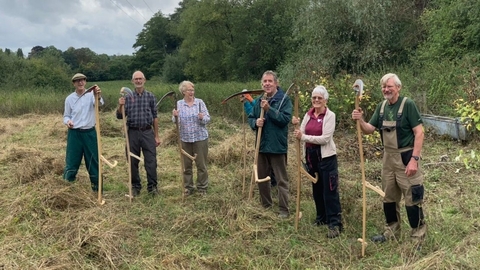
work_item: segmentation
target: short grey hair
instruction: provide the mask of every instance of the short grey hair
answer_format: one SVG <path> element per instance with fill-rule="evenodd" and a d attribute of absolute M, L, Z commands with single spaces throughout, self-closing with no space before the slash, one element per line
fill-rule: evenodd
<path fill-rule="evenodd" d="M 277 73 L 271 70 L 268 70 L 264 72 L 262 76 L 262 81 L 263 79 L 263 77 L 266 75 L 272 75 L 274 79 L 275 82 L 278 83 L 278 77 Z"/>
<path fill-rule="evenodd" d="M 312 97 L 314 94 L 318 94 L 322 95 L 325 100 L 328 100 L 329 96 L 327 89 L 322 85 L 318 85 L 313 89 L 312 93 Z"/>
<path fill-rule="evenodd" d="M 402 84 L 399 78 L 396 74 L 392 73 L 387 73 L 389 74 L 386 74 L 381 78 L 380 83 L 382 85 L 386 84 L 388 80 L 393 78 L 396 86 L 401 87 L 402 85 Z"/>
<path fill-rule="evenodd" d="M 194 89 L 194 84 L 190 81 L 184 80 L 186 81 L 182 81 L 179 85 L 179 90 L 181 94 L 184 94 L 186 90 L 186 89 L 188 86 L 192 86 Z"/>
<path fill-rule="evenodd" d="M 135 74 L 141 74 L 141 77 L 142 79 L 146 79 L 142 71 L 138 70 L 136 71 L 132 74 L 132 80 L 136 79 L 135 78 Z"/>

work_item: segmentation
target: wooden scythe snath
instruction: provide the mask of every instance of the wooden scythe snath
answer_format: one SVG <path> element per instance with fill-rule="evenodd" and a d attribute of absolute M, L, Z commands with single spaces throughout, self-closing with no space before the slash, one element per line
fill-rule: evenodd
<path fill-rule="evenodd" d="M 309 180 L 313 183 L 317 183 L 318 179 L 318 174 L 319 173 L 315 172 L 316 177 L 311 176 L 304 168 L 301 159 L 301 139 L 296 139 L 295 145 L 296 149 L 297 169 L 297 193 L 296 208 L 295 225 L 295 229 L 298 230 L 298 223 L 302 216 L 302 212 L 300 212 L 300 206 L 301 184 L 301 179 L 302 175 L 306 176 L 308 180 Z M 298 86 L 295 92 L 294 109 L 294 116 L 299 119 L 299 90 Z M 295 127 L 297 130 L 300 124 L 299 122 Z"/>
<path fill-rule="evenodd" d="M 245 117 L 245 113 L 242 114 L 243 137 L 243 169 L 242 194 L 245 194 L 246 176 L 247 169 L 246 160 L 247 147 L 246 138 L 246 130 Z M 240 92 L 235 93 L 224 99 L 221 103 L 224 104 L 229 100 L 233 98 L 241 95 L 248 94 L 256 95 L 264 93 L 264 90 L 260 89 L 261 90 L 247 90 L 245 89 Z M 243 103 L 240 103 L 241 107 L 241 111 L 244 111 L 244 107 Z M 254 177 L 253 175 L 252 173 L 252 177 Z"/>
<path fill-rule="evenodd" d="M 384 198 L 385 194 L 381 188 L 377 187 L 366 181 L 365 172 L 364 158 L 362 136 L 362 132 L 360 122 L 358 119 L 356 125 L 357 131 L 357 137 L 359 145 L 360 164 L 362 175 L 362 209 L 363 207 L 362 216 L 362 238 L 356 239 L 362 243 L 362 257 L 365 256 L 365 248 L 367 244 L 366 239 L 366 187 L 374 191 Z M 363 91 L 363 85 L 364 87 L 363 80 L 357 79 L 353 85 L 353 89 L 356 95 L 355 104 L 355 109 L 360 110 L 359 102 L 361 98 Z"/>
<path fill-rule="evenodd" d="M 258 177 L 258 162 L 259 150 L 261 142 L 261 138 L 263 127 L 264 126 L 260 127 L 257 127 L 257 133 L 255 145 L 255 151 L 254 162 L 251 180 L 250 187 L 249 195 L 249 199 L 253 198 L 253 194 L 254 184 L 257 183 L 268 181 L 270 180 L 270 176 L 260 179 Z M 260 114 L 259 118 L 262 119 L 264 118 L 264 109 L 260 107 Z M 263 95 L 262 99 L 266 98 Z M 259 103 L 262 100 L 258 100 Z"/>
<path fill-rule="evenodd" d="M 242 185 L 242 195 L 245 195 L 246 175 L 246 170 L 247 172 L 246 165 L 246 154 L 247 150 L 246 137 L 246 130 L 245 117 L 245 113 L 242 113 L 242 117 L 243 137 L 243 166 Z M 243 103 L 240 103 L 241 108 L 242 112 L 244 110 L 244 106 Z M 245 101 L 243 102 L 247 102 L 249 101 Z"/>
<path fill-rule="evenodd" d="M 185 165 L 183 160 L 182 145 L 182 141 L 181 143 L 179 124 L 179 119 L 178 115 L 176 117 L 175 115 L 175 121 L 177 136 L 177 142 L 179 151 L 180 159 L 180 184 L 182 196 L 182 202 L 183 202 L 185 198 L 184 185 L 183 175 L 185 171 Z M 178 113 L 177 103 L 177 99 L 176 94 L 174 100 L 175 106 L 175 110 L 177 110 L 177 115 Z"/>
<path fill-rule="evenodd" d="M 301 185 L 301 177 L 302 173 L 301 170 L 302 166 L 301 162 L 300 145 L 300 139 L 296 138 L 295 145 L 296 150 L 297 170 L 297 189 L 296 204 L 295 225 L 295 229 L 298 230 L 298 224 L 301 217 L 300 207 Z M 294 115 L 298 120 L 299 114 L 299 87 L 296 87 L 295 93 L 294 106 Z M 296 124 L 294 129 L 298 129 L 299 125 L 300 124 Z"/>
<path fill-rule="evenodd" d="M 318 174 L 319 173 L 315 172 L 315 177 L 312 176 L 304 169 L 302 164 L 300 164 L 301 168 L 300 169 L 301 174 L 304 176 L 313 183 L 314 183 L 314 184 L 318 182 Z"/>
<path fill-rule="evenodd" d="M 270 176 L 264 177 L 266 178 L 260 179 L 258 177 L 258 160 L 259 150 L 261 142 L 262 127 L 258 127 L 257 130 L 256 146 L 255 151 L 255 155 L 252 175 L 250 187 L 249 198 L 250 200 L 253 196 L 254 182 L 259 183 L 268 181 L 271 179 Z M 287 96 L 294 85 L 294 83 L 292 83 L 288 88 L 279 104 L 277 114 L 280 113 L 281 108 L 284 101 L 286 97 Z M 260 108 L 260 114 L 259 118 L 262 119 L 264 118 L 264 112 L 263 108 Z M 266 99 L 266 95 L 264 95 L 257 101 L 261 103 L 261 99 Z"/>
<path fill-rule="evenodd" d="M 366 182 L 365 173 L 364 158 L 362 136 L 362 132 L 359 119 L 356 121 L 357 137 L 359 146 L 360 164 L 362 176 L 362 234 L 362 238 L 356 239 L 362 243 L 362 257 L 365 256 L 365 248 L 367 244 L 366 239 Z M 357 79 L 353 85 L 353 89 L 356 95 L 355 102 L 355 109 L 358 110 L 360 109 L 359 105 L 359 101 L 362 95 L 363 89 L 363 80 Z"/>
<path fill-rule="evenodd" d="M 109 166 L 112 168 L 116 166 L 118 161 L 114 161 L 114 163 L 109 162 L 101 153 L 102 153 L 102 149 L 100 129 L 100 125 L 99 108 L 100 104 L 99 99 L 100 97 L 98 93 L 95 93 L 94 97 L 95 99 L 95 108 L 96 126 L 95 124 L 97 137 L 98 161 L 98 203 L 102 206 L 105 202 L 102 197 L 103 189 L 103 183 L 102 166 L 102 162 L 104 162 Z M 92 86 L 91 89 L 93 89 Z"/>
<path fill-rule="evenodd" d="M 360 126 L 360 122 L 361 121 L 357 120 L 357 134 L 358 146 L 360 157 L 360 168 L 362 172 L 362 238 L 357 239 L 362 245 L 362 257 L 365 256 L 365 248 L 367 245 L 366 235 L 367 229 L 367 200 L 366 195 L 367 185 L 367 181 L 365 178 L 365 164 L 363 158 L 363 149 L 362 134 L 362 130 Z M 363 81 L 358 78 L 353 85 L 353 89 L 355 92 L 355 109 L 360 111 L 360 98 L 362 97 L 363 87 Z"/>
<path fill-rule="evenodd" d="M 181 149 L 181 153 L 188 158 L 193 161 L 195 161 L 196 157 L 197 157 L 197 153 L 194 153 L 194 156 L 192 156 L 187 152 L 183 149 Z"/>
<path fill-rule="evenodd" d="M 131 169 L 131 158 L 133 157 L 140 161 L 144 161 L 142 160 L 144 159 L 132 153 L 130 149 L 128 133 L 128 129 L 126 116 L 125 111 L 125 105 L 123 105 L 122 108 L 122 117 L 125 136 L 126 146 L 127 157 L 128 171 L 128 183 L 129 193 L 130 194 L 126 195 L 129 199 L 131 203 L 132 202 L 133 196 L 132 180 Z M 133 91 L 126 87 L 122 87 L 120 91 L 120 94 L 125 98 L 131 98 L 133 101 Z"/>
<path fill-rule="evenodd" d="M 180 176 L 181 180 L 180 183 L 182 195 L 182 200 L 183 202 L 185 198 L 184 185 L 183 176 L 185 169 L 185 165 L 183 161 L 183 156 L 185 156 L 191 160 L 194 161 L 197 156 L 196 152 L 193 157 L 182 148 L 182 143 L 180 135 L 179 118 L 178 116 L 175 116 L 175 121 L 177 136 L 177 141 L 180 158 Z M 175 108 L 178 114 L 177 100 L 178 102 L 177 94 L 175 94 L 172 90 L 173 94 L 171 96 L 174 98 Z"/>

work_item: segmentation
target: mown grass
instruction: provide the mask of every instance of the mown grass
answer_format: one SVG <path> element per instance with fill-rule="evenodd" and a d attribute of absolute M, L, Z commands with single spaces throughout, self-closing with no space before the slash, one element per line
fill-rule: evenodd
<path fill-rule="evenodd" d="M 361 245 L 356 239 L 362 236 L 361 175 L 355 129 L 339 130 L 335 134 L 339 158 L 341 199 L 345 230 L 339 238 L 331 240 L 326 238 L 327 228 L 310 225 L 315 216 L 310 185 L 304 178 L 301 191 L 301 210 L 303 214 L 297 231 L 294 226 L 294 219 L 282 220 L 277 219 L 277 207 L 265 211 L 260 205 L 257 192 L 250 202 L 247 197 L 253 158 L 254 134 L 241 123 L 242 106 L 235 100 L 220 106 L 220 101 L 231 93 L 247 88 L 238 84 L 213 86 L 198 84 L 196 95 L 205 100 L 211 113 L 209 162 L 210 184 L 209 194 L 205 197 L 194 195 L 182 201 L 179 158 L 174 125 L 171 121 L 170 108 L 163 108 L 159 116 L 162 145 L 158 149 L 158 170 L 161 196 L 153 198 L 144 193 L 131 204 L 125 196 L 128 191 L 122 122 L 115 119 L 113 109 L 102 108 L 101 117 L 103 155 L 111 161 L 118 160 L 116 168 L 104 167 L 106 205 L 97 205 L 96 196 L 89 189 L 87 172 L 82 165 L 76 184 L 69 184 L 62 180 L 65 153 L 66 129 L 61 123 L 65 93 L 59 98 L 62 110 L 50 112 L 51 104 L 40 113 L 34 110 L 22 115 L 17 112 L 8 117 L 2 113 L 0 120 L 0 186 L 2 192 L 0 202 L 0 269 L 321 269 L 476 269 L 480 262 L 480 228 L 478 200 L 480 193 L 478 169 L 465 170 L 463 165 L 453 160 L 459 151 L 479 150 L 476 141 L 463 144 L 427 133 L 423 153 L 426 193 L 425 209 L 428 225 L 428 236 L 420 251 L 409 240 L 408 222 L 404 220 L 402 226 L 402 237 L 399 241 L 376 245 L 369 241 L 365 257 L 361 257 Z M 380 197 L 372 191 L 367 191 L 367 237 L 382 231 L 383 226 L 383 214 Z M 367 181 L 380 185 L 380 157 L 376 154 L 379 146 L 366 140 L 363 144 L 366 158 L 365 169 Z M 288 168 L 290 183 L 290 206 L 293 214 L 296 200 L 295 148 L 290 137 Z M 107 100 L 117 100 L 120 86 L 129 86 L 128 81 L 100 84 Z M 246 187 L 243 191 L 243 138 L 244 126 L 247 142 Z M 175 88 L 150 82 L 152 91 L 160 95 Z M 5 97 L 16 104 L 15 94 L 11 93 Z M 42 99 L 37 102 L 42 105 L 52 99 Z M 142 168 L 142 178 L 145 183 L 145 174 Z M 344 127 L 354 126 L 343 122 Z M 402 208 L 402 218 L 406 218 Z"/>

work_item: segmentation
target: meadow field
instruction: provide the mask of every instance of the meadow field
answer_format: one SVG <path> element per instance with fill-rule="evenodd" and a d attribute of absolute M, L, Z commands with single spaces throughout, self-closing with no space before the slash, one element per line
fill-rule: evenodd
<path fill-rule="evenodd" d="M 205 101 L 212 118 L 209 128 L 209 163 L 210 187 L 207 196 L 193 195 L 182 200 L 180 168 L 175 126 L 171 121 L 172 100 L 165 100 L 160 106 L 159 121 L 162 144 L 158 149 L 159 197 L 151 197 L 145 191 L 131 202 L 125 196 L 128 192 L 122 121 L 115 118 L 114 110 L 121 86 L 131 86 L 130 81 L 120 82 L 98 83 L 107 102 L 100 115 L 103 154 L 109 161 L 119 161 L 115 168 L 104 167 L 104 205 L 97 204 L 97 195 L 90 190 L 87 171 L 82 164 L 76 183 L 70 184 L 62 180 L 67 131 L 62 122 L 63 102 L 69 91 L 37 90 L 2 94 L 5 100 L 0 106 L 0 214 L 0 269 L 477 269 L 480 264 L 480 206 L 479 149 L 477 139 L 461 143 L 445 137 L 436 136 L 427 130 L 422 155 L 426 192 L 425 207 L 428 235 L 420 250 L 409 238 L 409 227 L 403 207 L 402 237 L 398 241 L 376 244 L 368 240 L 365 257 L 361 257 L 361 244 L 356 240 L 362 236 L 362 178 L 354 122 L 341 123 L 342 129 L 335 132 L 339 161 L 342 212 L 345 228 L 340 237 L 331 240 L 326 237 L 327 227 L 312 225 L 315 215 L 310 183 L 302 178 L 300 197 L 302 216 L 297 231 L 293 214 L 286 220 L 278 220 L 274 187 L 274 208 L 266 210 L 260 206 L 257 189 L 250 201 L 248 197 L 254 150 L 254 134 L 242 121 L 243 107 L 236 99 L 222 106 L 220 100 L 244 88 L 252 89 L 258 87 L 258 82 L 215 85 L 198 83 L 195 95 Z M 364 138 L 366 180 L 380 186 L 381 148 L 377 142 Z M 384 222 L 381 198 L 375 192 L 367 190 L 367 238 L 382 231 Z M 290 134 L 288 165 L 290 188 L 290 209 L 294 214 L 297 189 L 296 158 L 293 135 Z M 176 86 L 148 81 L 146 86 L 159 97 L 171 90 L 178 91 Z M 242 162 L 245 148 L 248 162 Z M 146 182 L 143 168 L 142 181 Z"/>

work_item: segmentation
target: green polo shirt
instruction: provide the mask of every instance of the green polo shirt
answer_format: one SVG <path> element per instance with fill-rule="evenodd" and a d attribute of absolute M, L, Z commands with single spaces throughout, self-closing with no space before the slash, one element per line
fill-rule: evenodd
<path fill-rule="evenodd" d="M 419 111 L 413 100 L 407 99 L 404 105 L 403 111 L 400 124 L 400 128 L 397 129 L 397 133 L 399 144 L 399 148 L 402 148 L 414 145 L 414 134 L 412 129 L 420 124 L 424 123 L 423 122 Z M 399 109 L 402 102 L 403 97 L 399 97 L 396 103 L 390 105 L 387 101 L 384 110 L 383 121 L 397 121 L 397 113 Z M 379 129 L 382 127 L 382 123 L 380 121 L 380 111 L 383 101 L 378 104 L 372 117 L 369 122 L 372 125 Z"/>

